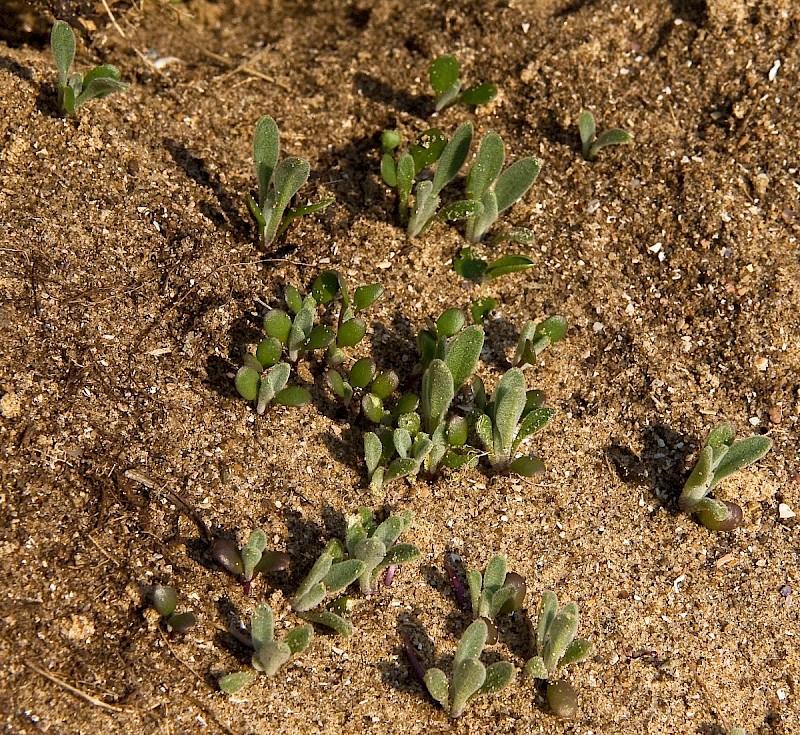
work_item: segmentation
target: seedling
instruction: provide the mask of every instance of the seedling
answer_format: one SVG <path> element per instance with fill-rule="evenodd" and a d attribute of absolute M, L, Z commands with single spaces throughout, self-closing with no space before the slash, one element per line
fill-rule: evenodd
<path fill-rule="evenodd" d="M 251 622 L 251 638 L 254 651 L 251 661 L 252 670 L 233 673 L 221 677 L 218 683 L 221 690 L 227 694 L 233 694 L 248 686 L 255 680 L 257 673 L 262 673 L 269 677 L 274 676 L 289 659 L 305 650 L 314 635 L 312 625 L 305 625 L 292 629 L 281 641 L 274 638 L 274 618 L 272 609 L 267 604 L 261 604 L 254 613 Z"/>
<path fill-rule="evenodd" d="M 391 480 L 415 476 L 423 469 L 430 475 L 435 474 L 441 465 L 454 468 L 476 463 L 477 457 L 473 451 L 459 451 L 466 443 L 468 436 L 468 423 L 462 416 L 449 416 L 450 408 L 456 394 L 476 368 L 484 340 L 483 329 L 477 325 L 465 327 L 465 316 L 459 309 L 449 309 L 420 332 L 417 339 L 420 356 L 419 369 L 423 371 L 419 397 L 405 397 L 397 404 L 397 427 L 393 430 L 386 428 L 379 435 L 372 432 L 365 435 L 365 456 L 371 488 L 376 491 Z"/>
<path fill-rule="evenodd" d="M 472 248 L 467 247 L 460 250 L 458 255 L 454 262 L 454 271 L 463 278 L 479 283 L 491 281 L 501 276 L 530 269 L 534 266 L 534 261 L 527 256 L 517 254 L 502 257 L 489 261 L 476 255 Z"/>
<path fill-rule="evenodd" d="M 349 600 L 345 599 L 336 600 L 323 611 L 314 611 L 326 598 L 345 589 L 365 572 L 366 564 L 360 559 L 344 559 L 344 550 L 340 542 L 335 539 L 329 542 L 301 584 L 291 602 L 292 608 L 310 622 L 330 628 L 344 637 L 352 635 L 353 627 L 350 621 L 338 614 L 349 609 Z"/>
<path fill-rule="evenodd" d="M 515 673 L 513 665 L 506 661 L 499 661 L 487 667 L 479 660 L 487 638 L 487 627 L 485 621 L 480 619 L 473 622 L 464 632 L 457 648 L 453 662 L 452 678 L 449 682 L 443 670 L 434 667 L 427 670 L 424 674 L 423 681 L 433 699 L 437 701 L 451 717 L 456 718 L 463 714 L 469 702 L 479 695 L 498 692 L 507 687 L 513 680 Z M 407 645 L 405 649 L 412 667 L 419 673 L 423 670 L 411 646 Z"/>
<path fill-rule="evenodd" d="M 152 592 L 152 604 L 166 625 L 169 631 L 181 634 L 186 633 L 197 624 L 197 619 L 193 612 L 174 613 L 177 607 L 177 591 L 173 587 L 157 585 Z"/>
<path fill-rule="evenodd" d="M 413 561 L 419 557 L 420 551 L 412 544 L 395 544 L 402 533 L 410 527 L 413 515 L 408 511 L 399 515 L 391 516 L 378 525 L 369 508 L 361 507 L 357 515 L 349 518 L 345 542 L 350 558 L 362 560 L 364 567 L 358 579 L 360 589 L 363 594 L 371 594 L 374 590 L 374 584 L 381 571 Z"/>
<path fill-rule="evenodd" d="M 215 539 L 211 549 L 211 555 L 226 571 L 240 579 L 245 594 L 249 596 L 252 581 L 257 574 L 286 570 L 290 563 L 290 557 L 282 552 L 266 550 L 266 535 L 263 530 L 256 528 L 250 535 L 246 544 L 241 549 L 232 542 L 223 538 Z"/>
<path fill-rule="evenodd" d="M 123 92 L 129 85 L 121 81 L 119 71 L 112 64 L 105 64 L 91 69 L 85 76 L 79 72 L 70 74 L 75 54 L 75 36 L 70 26 L 64 21 L 56 20 L 51 31 L 50 47 L 58 70 L 58 98 L 60 111 L 65 115 L 72 115 L 81 106 L 90 100 L 103 98 L 115 92 Z"/>
<path fill-rule="evenodd" d="M 274 119 L 267 115 L 258 120 L 254 133 L 253 154 L 258 183 L 257 199 L 250 193 L 247 197 L 247 204 L 258 226 L 259 241 L 262 247 L 266 247 L 283 234 L 291 222 L 295 219 L 324 209 L 333 202 L 333 197 L 309 205 L 287 209 L 292 199 L 309 178 L 310 168 L 308 161 L 297 157 L 290 157 L 278 162 L 279 152 L 279 133 Z"/>
<path fill-rule="evenodd" d="M 336 396 L 341 399 L 345 406 L 353 405 L 354 398 L 361 398 L 354 405 L 361 407 L 361 412 L 371 421 L 375 423 L 381 423 L 385 415 L 384 402 L 389 398 L 399 385 L 399 378 L 393 370 L 377 371 L 374 362 L 368 358 L 362 358 L 354 363 L 346 374 L 334 369 L 330 370 L 327 375 L 328 385 Z"/>
<path fill-rule="evenodd" d="M 752 436 L 735 442 L 735 431 L 731 424 L 724 423 L 715 427 L 708 436 L 693 470 L 686 482 L 679 499 L 679 506 L 682 510 L 695 514 L 702 525 L 711 530 L 720 531 L 731 531 L 741 525 L 743 516 L 741 507 L 735 503 L 707 497 L 709 492 L 722 480 L 737 471 L 761 459 L 771 448 L 772 440 L 765 436 Z"/>
<path fill-rule="evenodd" d="M 439 211 L 441 190 L 456 177 L 467 158 L 473 134 L 472 124 L 468 122 L 459 126 L 449 141 L 438 129 L 430 129 L 424 133 L 417 144 L 395 159 L 392 152 L 400 144 L 396 131 L 383 131 L 382 145 L 381 175 L 387 185 L 398 190 L 398 211 L 401 223 L 406 225 L 409 237 L 413 238 L 425 231 L 435 219 L 446 220 L 463 219 L 477 211 L 478 203 L 470 201 L 458 201 Z M 436 168 L 432 180 L 417 180 L 420 172 L 436 163 Z"/>
<path fill-rule="evenodd" d="M 496 97 L 498 91 L 495 85 L 488 83 L 481 83 L 469 86 L 462 91 L 462 83 L 460 77 L 460 65 L 457 59 L 451 55 L 441 55 L 434 60 L 430 66 L 429 75 L 430 82 L 435 94 L 435 111 L 440 111 L 451 105 L 459 103 L 474 106 L 488 103 Z"/>
<path fill-rule="evenodd" d="M 592 644 L 587 640 L 575 638 L 580 620 L 576 603 L 565 604 L 559 611 L 557 596 L 553 591 L 546 591 L 542 594 L 535 637 L 535 656 L 527 661 L 524 668 L 526 675 L 532 679 L 547 680 L 547 700 L 553 712 L 564 719 L 573 719 L 577 713 L 578 704 L 576 691 L 567 681 L 555 679 L 557 672 L 569 664 L 584 661 L 590 655 Z"/>
<path fill-rule="evenodd" d="M 536 324 L 532 321 L 527 321 L 522 329 L 515 354 L 512 360 L 512 365 L 522 367 L 527 364 L 536 365 L 538 356 L 547 348 L 563 339 L 568 328 L 568 324 L 565 318 L 561 316 L 552 316 Z"/>
<path fill-rule="evenodd" d="M 345 358 L 344 349 L 355 346 L 365 337 L 367 325 L 358 315 L 382 295 L 384 288 L 378 283 L 358 286 L 351 297 L 343 277 L 335 271 L 324 271 L 314 281 L 311 294 L 303 297 L 293 285 L 287 285 L 284 294 L 286 310 L 272 309 L 265 315 L 263 326 L 265 337 L 257 346 L 255 355 L 248 353 L 243 357 L 244 364 L 237 373 L 235 380 L 236 389 L 242 397 L 255 402 L 257 413 L 262 414 L 271 403 L 292 406 L 298 406 L 310 401 L 311 395 L 308 390 L 299 386 L 286 387 L 291 373 L 291 363 L 296 363 L 310 351 L 325 349 L 327 362 L 339 365 Z M 341 298 L 338 316 L 331 325 L 319 323 L 318 307 L 328 306 L 330 311 L 337 297 Z"/>
<path fill-rule="evenodd" d="M 542 162 L 534 157 L 521 158 L 503 171 L 505 156 L 505 146 L 503 140 L 496 132 L 490 131 L 482 139 L 478 152 L 467 176 L 466 193 L 467 200 L 480 202 L 480 207 L 474 215 L 467 217 L 466 234 L 467 239 L 471 244 L 479 243 L 498 218 L 499 214 L 521 199 L 534 183 L 541 170 Z"/>
<path fill-rule="evenodd" d="M 534 455 L 516 456 L 523 440 L 544 428 L 555 415 L 555 410 L 543 407 L 544 395 L 539 391 L 526 391 L 525 378 L 520 368 L 511 368 L 502 376 L 493 393 L 491 401 L 487 403 L 483 382 L 478 376 L 472 380 L 476 406 L 475 430 L 488 454 L 489 462 L 495 470 L 501 472 L 511 471 L 526 477 L 531 477 L 544 471 L 545 467 L 541 460 Z"/>
<path fill-rule="evenodd" d="M 593 115 L 589 110 L 585 110 L 580 113 L 578 122 L 579 132 L 582 144 L 582 156 L 587 161 L 595 161 L 601 149 L 607 146 L 628 144 L 633 141 L 632 136 L 626 131 L 620 128 L 616 128 L 605 131 L 600 136 L 596 136 L 596 123 Z"/>
<path fill-rule="evenodd" d="M 467 570 L 466 575 L 473 616 L 484 620 L 489 631 L 489 642 L 494 643 L 497 638 L 497 631 L 493 620 L 500 614 L 511 613 L 521 609 L 526 595 L 526 583 L 522 576 L 513 572 L 507 573 L 505 556 L 495 555 L 489 562 L 483 575 L 478 570 Z"/>

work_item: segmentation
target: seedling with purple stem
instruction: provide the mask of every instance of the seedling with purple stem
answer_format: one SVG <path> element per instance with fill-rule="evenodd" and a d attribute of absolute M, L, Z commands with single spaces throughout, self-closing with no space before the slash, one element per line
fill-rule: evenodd
<path fill-rule="evenodd" d="M 304 625 L 293 629 L 280 640 L 274 638 L 274 617 L 272 609 L 265 603 L 255 609 L 251 622 L 251 643 L 254 650 L 251 661 L 252 669 L 245 671 L 228 674 L 220 678 L 218 683 L 221 690 L 227 694 L 233 694 L 252 684 L 259 672 L 269 677 L 274 676 L 291 657 L 298 655 L 304 651 L 313 637 L 313 629 L 311 625 Z"/>
<path fill-rule="evenodd" d="M 557 596 L 553 591 L 546 591 L 542 594 L 535 633 L 535 655 L 525 663 L 524 671 L 529 678 L 547 681 L 546 696 L 552 712 L 565 719 L 572 719 L 577 715 L 578 703 L 577 692 L 567 681 L 555 679 L 557 672 L 565 666 L 586 660 L 591 651 L 591 644 L 588 640 L 576 639 L 579 622 L 578 609 L 576 603 L 568 603 L 559 610 Z"/>
<path fill-rule="evenodd" d="M 158 613 L 167 627 L 168 631 L 182 634 L 187 632 L 197 624 L 197 618 L 193 612 L 176 613 L 177 603 L 177 591 L 173 587 L 158 585 L 153 589 L 151 597 L 153 607 Z"/>
<path fill-rule="evenodd" d="M 741 507 L 737 504 L 708 497 L 709 492 L 722 480 L 737 471 L 761 459 L 771 448 L 772 440 L 765 436 L 751 436 L 735 442 L 735 430 L 730 423 L 722 423 L 714 428 L 708 436 L 693 470 L 686 482 L 679 499 L 679 507 L 683 510 L 696 515 L 701 524 L 713 531 L 731 531 L 741 525 L 743 516 Z"/>
<path fill-rule="evenodd" d="M 255 529 L 250 535 L 246 544 L 240 548 L 232 542 L 223 538 L 215 539 L 211 549 L 211 554 L 215 561 L 227 571 L 240 579 L 245 594 L 249 595 L 253 579 L 258 574 L 285 570 L 290 565 L 290 557 L 282 552 L 266 550 L 266 533 L 261 529 Z"/>
<path fill-rule="evenodd" d="M 391 516 L 378 525 L 373 514 L 367 507 L 361 507 L 357 513 L 348 520 L 345 543 L 350 558 L 362 560 L 364 567 L 358 579 L 361 594 L 372 594 L 379 572 L 416 560 L 420 555 L 420 550 L 410 544 L 396 544 L 397 539 L 411 526 L 413 516 L 410 511 Z"/>

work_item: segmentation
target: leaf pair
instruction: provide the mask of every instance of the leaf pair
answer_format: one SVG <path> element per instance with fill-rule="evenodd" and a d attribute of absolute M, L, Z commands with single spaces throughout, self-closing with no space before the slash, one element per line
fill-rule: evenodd
<path fill-rule="evenodd" d="M 588 161 L 596 161 L 600 150 L 607 146 L 628 144 L 633 141 L 632 136 L 625 130 L 618 128 L 611 129 L 596 137 L 596 123 L 593 115 L 589 110 L 585 110 L 580 113 L 578 124 L 582 146 L 582 154 L 584 159 Z"/>
<path fill-rule="evenodd" d="M 274 638 L 274 618 L 272 609 L 267 604 L 261 604 L 254 613 L 251 622 L 251 638 L 254 651 L 251 662 L 254 671 L 246 671 L 229 674 L 219 680 L 220 689 L 227 694 L 234 694 L 253 682 L 258 671 L 272 677 L 293 656 L 300 654 L 309 644 L 313 636 L 313 630 L 311 624 L 293 628 L 281 641 Z"/>
<path fill-rule="evenodd" d="M 181 634 L 186 633 L 197 624 L 197 619 L 193 612 L 176 613 L 177 603 L 177 591 L 172 587 L 157 585 L 152 592 L 152 601 L 153 607 L 166 623 L 168 630 Z"/>
<path fill-rule="evenodd" d="M 336 396 L 341 399 L 345 406 L 350 406 L 355 395 L 361 395 L 361 411 L 369 420 L 375 423 L 381 423 L 387 413 L 384 408 L 384 402 L 389 398 L 399 385 L 399 378 L 393 370 L 377 371 L 374 362 L 367 357 L 356 361 L 345 375 L 341 371 L 331 370 L 326 374 L 328 385 Z"/>
<path fill-rule="evenodd" d="M 270 244 L 283 233 L 294 219 L 324 209 L 335 200 L 331 198 L 312 204 L 287 210 L 292 199 L 307 181 L 310 174 L 310 165 L 306 160 L 296 157 L 290 157 L 278 162 L 279 152 L 279 135 L 277 125 L 272 117 L 266 115 L 258 121 L 254 132 L 253 155 L 258 184 L 258 192 L 257 199 L 248 193 L 247 200 L 248 207 L 257 224 L 260 244 L 264 247 Z"/>
<path fill-rule="evenodd" d="M 51 29 L 51 51 L 57 66 L 58 76 L 59 108 L 63 114 L 72 115 L 80 106 L 93 99 L 101 99 L 115 92 L 125 91 L 129 85 L 121 81 L 119 71 L 111 64 L 101 65 L 90 70 L 85 76 L 78 72 L 70 74 L 75 54 L 75 37 L 70 25 L 57 19 Z"/>
<path fill-rule="evenodd" d="M 497 692 L 508 686 L 512 681 L 515 674 L 513 665 L 506 661 L 500 661 L 486 667 L 479 659 L 487 639 L 488 630 L 484 620 L 478 618 L 464 631 L 453 659 L 452 680 L 448 681 L 446 674 L 440 669 L 434 667 L 427 670 L 424 677 L 424 682 L 431 696 L 454 718 L 459 717 L 465 710 L 468 703 L 477 696 Z"/>
<path fill-rule="evenodd" d="M 441 55 L 432 62 L 429 71 L 429 79 L 435 94 L 435 111 L 440 111 L 451 105 L 458 103 L 469 105 L 477 105 L 486 104 L 495 98 L 497 94 L 497 88 L 491 83 L 482 83 L 471 85 L 462 91 L 462 83 L 460 77 L 460 65 L 457 59 L 451 55 Z"/>
<path fill-rule="evenodd" d="M 522 329 L 515 354 L 512 360 L 512 365 L 522 367 L 527 364 L 536 365 L 538 356 L 547 348 L 563 339 L 568 328 L 568 323 L 564 317 L 556 315 L 548 318 L 536 324 L 532 321 L 527 321 Z"/>
<path fill-rule="evenodd" d="M 711 530 L 728 531 L 732 530 L 740 525 L 742 518 L 741 508 L 736 504 L 705 497 L 716 485 L 731 474 L 761 459 L 771 448 L 772 440 L 765 436 L 752 436 L 735 442 L 735 430 L 731 424 L 724 423 L 717 426 L 709 433 L 694 469 L 685 484 L 679 499 L 679 505 L 681 509 L 695 514 L 703 525 Z"/>
<path fill-rule="evenodd" d="M 521 254 L 505 256 L 489 261 L 477 256 L 472 248 L 467 247 L 460 250 L 458 255 L 454 262 L 454 269 L 457 274 L 466 279 L 479 283 L 491 281 L 501 276 L 530 269 L 534 266 L 534 260 Z"/>
<path fill-rule="evenodd" d="M 521 369 L 512 367 L 500 379 L 489 403 L 485 403 L 485 392 L 482 381 L 477 377 L 473 382 L 473 390 L 475 394 L 478 414 L 475 426 L 476 432 L 488 453 L 490 462 L 494 468 L 500 471 L 508 470 L 527 477 L 544 472 L 544 466 L 540 459 L 532 455 L 514 458 L 522 440 L 546 427 L 555 414 L 555 410 L 542 407 L 543 395 L 538 391 L 526 391 L 525 379 Z"/>

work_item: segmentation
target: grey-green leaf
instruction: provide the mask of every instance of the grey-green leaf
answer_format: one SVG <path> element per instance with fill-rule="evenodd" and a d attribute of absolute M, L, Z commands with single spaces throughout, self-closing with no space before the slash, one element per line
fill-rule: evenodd
<path fill-rule="evenodd" d="M 526 662 L 524 669 L 527 676 L 534 679 L 544 679 L 548 678 L 549 674 L 541 656 L 535 656 Z"/>
<path fill-rule="evenodd" d="M 485 644 L 488 633 L 487 627 L 485 621 L 478 619 L 473 622 L 463 633 L 456 651 L 453 664 L 454 670 L 465 660 L 471 658 L 477 659 L 480 655 Z"/>
<path fill-rule="evenodd" d="M 484 333 L 483 328 L 477 325 L 471 325 L 449 340 L 447 346 L 444 361 L 451 375 L 454 391 L 458 391 L 475 369 L 478 362 L 484 341 Z"/>
<path fill-rule="evenodd" d="M 350 559 L 333 564 L 323 581 L 324 584 L 329 593 L 335 593 L 347 587 L 359 577 L 364 570 L 365 565 L 361 560 L 355 559 Z"/>
<path fill-rule="evenodd" d="M 237 672 L 226 675 L 220 678 L 218 682 L 221 691 L 227 694 L 234 694 L 248 686 L 256 679 L 256 673 L 251 670 L 247 671 Z"/>
<path fill-rule="evenodd" d="M 313 628 L 309 625 L 304 625 L 292 629 L 283 639 L 286 644 L 289 648 L 292 655 L 297 655 L 306 649 L 313 637 Z"/>
<path fill-rule="evenodd" d="M 440 704 L 445 710 L 449 710 L 449 686 L 447 678 L 444 672 L 440 669 L 434 667 L 427 670 L 424 677 L 424 682 L 432 698 Z"/>
<path fill-rule="evenodd" d="M 274 618 L 272 609 L 267 604 L 262 604 L 257 607 L 253 615 L 251 622 L 251 633 L 253 646 L 258 653 L 265 643 L 274 639 Z"/>
<path fill-rule="evenodd" d="M 514 678 L 515 674 L 514 666 L 510 662 L 504 661 L 499 661 L 486 668 L 486 674 L 484 682 L 480 689 L 479 694 L 486 694 L 500 691 L 510 685 Z"/>
<path fill-rule="evenodd" d="M 263 206 L 270 181 L 277 164 L 279 152 L 279 135 L 277 125 L 272 117 L 266 115 L 258 121 L 254 133 L 253 154 L 259 188 L 259 205 Z"/>
<path fill-rule="evenodd" d="M 500 135 L 490 130 L 482 139 L 475 161 L 471 167 L 467 178 L 466 193 L 467 199 L 480 200 L 496 179 L 500 173 L 505 159 L 504 143 Z"/>
<path fill-rule="evenodd" d="M 502 212 L 521 198 L 531 187 L 541 171 L 542 163 L 539 159 L 530 157 L 518 160 L 503 172 L 497 179 L 494 190 L 497 201 L 498 212 Z"/>
<path fill-rule="evenodd" d="M 437 165 L 433 181 L 433 193 L 438 195 L 445 186 L 456 177 L 468 155 L 473 133 L 473 127 L 471 123 L 467 122 L 459 126 L 444 149 Z"/>
<path fill-rule="evenodd" d="M 713 473 L 713 479 L 710 485 L 711 489 L 723 479 L 738 470 L 756 462 L 768 452 L 772 446 L 772 440 L 765 436 L 752 436 L 745 439 L 735 442 L 721 460 Z"/>
<path fill-rule="evenodd" d="M 62 87 L 66 86 L 69 71 L 74 60 L 75 50 L 75 39 L 74 34 L 70 26 L 65 22 L 60 20 L 56 20 L 51 31 L 51 50 L 55 60 L 59 75 L 59 86 Z"/>

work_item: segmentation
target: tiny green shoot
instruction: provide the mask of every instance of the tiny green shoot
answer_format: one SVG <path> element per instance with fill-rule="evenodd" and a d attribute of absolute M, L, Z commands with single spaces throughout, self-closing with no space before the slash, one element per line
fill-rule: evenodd
<path fill-rule="evenodd" d="M 457 59 L 451 55 L 440 55 L 431 63 L 429 71 L 429 80 L 435 94 L 435 111 L 438 112 L 454 104 L 460 103 L 472 106 L 487 104 L 495 98 L 498 91 L 495 85 L 488 83 L 475 84 L 463 89 L 460 74 L 460 65 Z"/>
<path fill-rule="evenodd" d="M 129 85 L 121 81 L 119 71 L 112 64 L 105 64 L 91 69 L 85 76 L 79 72 L 70 74 L 75 54 L 75 36 L 70 26 L 64 21 L 56 20 L 51 31 L 50 47 L 58 72 L 58 98 L 60 111 L 65 115 L 72 115 L 80 106 L 93 99 L 100 99 L 116 92 L 121 92 L 127 89 Z"/>
<path fill-rule="evenodd" d="M 290 563 L 290 559 L 288 555 L 282 552 L 266 550 L 267 537 L 262 529 L 257 528 L 251 532 L 246 544 L 240 548 L 230 540 L 223 538 L 217 538 L 212 545 L 211 554 L 215 561 L 232 575 L 239 578 L 242 584 L 244 593 L 249 595 L 252 582 L 255 576 L 260 573 L 264 574 L 287 569 Z"/>
<path fill-rule="evenodd" d="M 197 624 L 197 618 L 193 612 L 176 613 L 177 603 L 177 591 L 173 587 L 158 585 L 153 589 L 151 597 L 153 607 L 161 617 L 170 632 L 182 634 L 187 632 Z"/>
<path fill-rule="evenodd" d="M 515 572 L 507 572 L 505 556 L 495 555 L 488 563 L 483 574 L 476 570 L 467 570 L 466 576 L 473 616 L 484 620 L 488 626 L 490 644 L 497 640 L 497 630 L 493 621 L 497 615 L 511 613 L 522 608 L 527 588 L 524 578 Z"/>
<path fill-rule="evenodd" d="M 596 123 L 593 114 L 587 110 L 583 110 L 580 114 L 578 122 L 579 132 L 582 145 L 582 154 L 584 159 L 591 162 L 596 160 L 600 150 L 607 146 L 630 144 L 634 138 L 626 131 L 620 128 L 614 128 L 606 131 L 598 136 L 596 134 Z"/>

